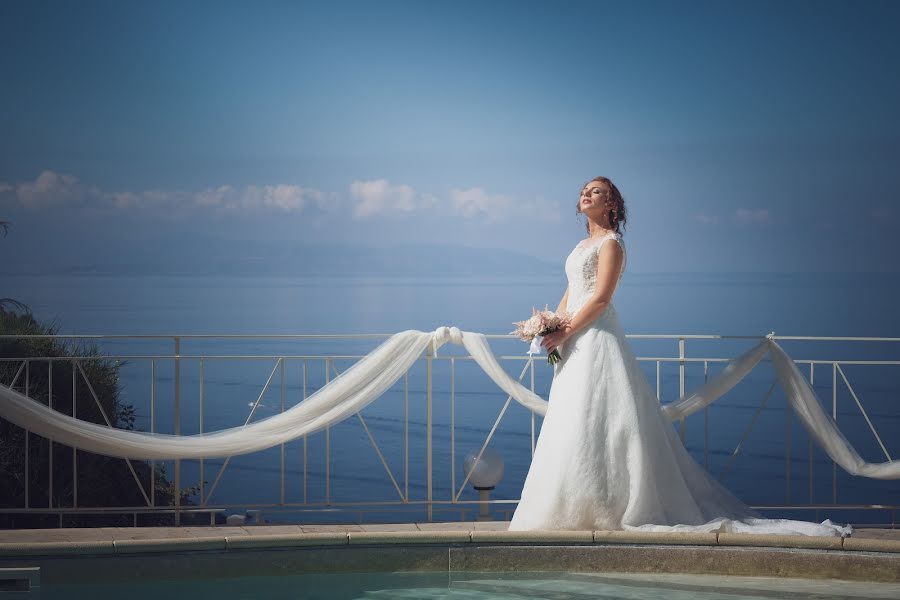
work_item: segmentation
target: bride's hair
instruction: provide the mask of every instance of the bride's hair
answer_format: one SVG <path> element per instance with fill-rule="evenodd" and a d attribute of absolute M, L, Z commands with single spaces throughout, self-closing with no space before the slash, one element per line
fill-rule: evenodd
<path fill-rule="evenodd" d="M 605 200 L 605 206 L 610 228 L 616 232 L 621 234 L 620 225 L 624 228 L 627 218 L 627 213 L 623 198 L 620 192 L 610 179 L 601 176 L 597 176 L 588 182 L 600 182 L 604 184 L 606 188 Z M 581 215 L 580 203 L 580 194 L 579 199 L 576 205 L 576 213 Z M 585 222 L 588 233 L 590 235 L 590 221 Z"/>

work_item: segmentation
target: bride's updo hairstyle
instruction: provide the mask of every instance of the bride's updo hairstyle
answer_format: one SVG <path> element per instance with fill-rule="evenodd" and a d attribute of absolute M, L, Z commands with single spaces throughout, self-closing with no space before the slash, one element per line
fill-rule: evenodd
<path fill-rule="evenodd" d="M 624 228 L 627 218 L 626 210 L 623 197 L 618 189 L 611 180 L 605 177 L 597 176 L 587 183 L 600 182 L 605 186 L 606 190 L 604 201 L 609 227 L 617 233 L 622 233 L 620 225 Z M 581 197 L 579 193 L 579 199 L 576 205 L 576 213 L 581 214 Z M 586 229 L 590 235 L 590 221 L 586 221 Z"/>

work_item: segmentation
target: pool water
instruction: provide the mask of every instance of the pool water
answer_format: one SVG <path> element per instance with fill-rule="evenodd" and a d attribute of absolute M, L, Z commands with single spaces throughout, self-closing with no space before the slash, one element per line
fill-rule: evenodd
<path fill-rule="evenodd" d="M 793 600 L 900 599 L 900 584 L 734 576 L 614 573 L 442 573 L 359 573 L 182 580 L 107 584 L 46 585 L 41 590 L 41 600 L 64 598 L 68 600 L 127 597 L 131 600 L 181 600 L 289 599 L 293 600 L 410 599 L 531 600 L 544 598 L 555 600 L 623 599 L 632 600 L 732 600 L 786 598 Z"/>

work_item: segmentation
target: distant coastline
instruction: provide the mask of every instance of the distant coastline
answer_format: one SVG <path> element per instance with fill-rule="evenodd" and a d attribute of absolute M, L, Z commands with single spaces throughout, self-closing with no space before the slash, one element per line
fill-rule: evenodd
<path fill-rule="evenodd" d="M 560 275 L 562 265 L 524 254 L 501 249 L 476 248 L 458 245 L 399 244 L 391 247 L 377 247 L 341 244 L 309 244 L 269 242 L 239 242 L 209 238 L 187 251 L 183 245 L 161 243 L 127 248 L 81 248 L 62 256 L 5 256 L 0 271 L 2 275 L 154 275 L 289 276 L 431 276 L 547 276 Z"/>

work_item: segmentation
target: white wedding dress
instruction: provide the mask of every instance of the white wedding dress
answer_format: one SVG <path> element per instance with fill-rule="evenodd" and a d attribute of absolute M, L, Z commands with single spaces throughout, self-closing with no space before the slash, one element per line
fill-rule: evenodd
<path fill-rule="evenodd" d="M 628 344 L 612 302 L 595 321 L 566 340 L 559 348 L 562 359 L 556 364 L 546 412 L 517 509 L 509 525 L 510 530 L 552 529 L 583 530 L 717 531 L 813 535 L 849 535 L 852 529 L 834 524 L 763 518 L 711 477 L 686 451 L 645 377 Z M 565 265 L 569 286 L 568 311 L 575 315 L 594 292 L 600 246 L 609 239 L 625 248 L 620 234 L 610 234 L 601 238 L 582 240 L 568 256 Z"/>

